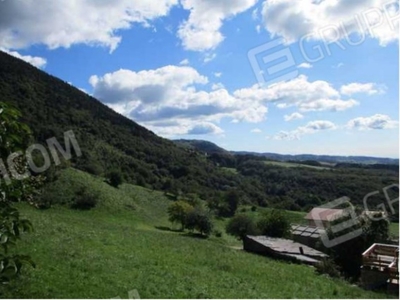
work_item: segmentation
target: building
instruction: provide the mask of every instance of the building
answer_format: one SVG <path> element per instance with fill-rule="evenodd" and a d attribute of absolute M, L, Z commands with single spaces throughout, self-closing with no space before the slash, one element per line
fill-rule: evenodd
<path fill-rule="evenodd" d="M 324 249 L 320 239 L 321 239 L 321 234 L 322 234 L 326 233 L 324 229 L 312 226 L 302 225 L 292 225 L 291 228 L 292 239 L 296 242 L 299 243 L 306 245 L 312 248 L 324 251 Z"/>
<path fill-rule="evenodd" d="M 345 215 L 345 214 L 344 210 L 340 209 L 333 209 L 317 207 L 318 208 L 313 208 L 304 218 L 308 221 L 308 225 L 312 227 L 325 228 L 327 228 L 332 221 L 341 217 Z"/>
<path fill-rule="evenodd" d="M 399 245 L 392 245 L 375 243 L 362 254 L 361 282 L 364 287 L 370 289 L 377 289 L 386 286 L 388 291 L 398 293 L 399 289 Z"/>
<path fill-rule="evenodd" d="M 306 245 L 295 242 L 291 240 L 284 239 L 278 238 L 274 238 L 263 236 L 246 236 L 243 242 L 243 246 L 244 250 L 255 253 L 267 256 L 274 258 L 286 260 L 294 262 L 307 264 L 311 265 L 315 265 L 323 259 L 328 257 L 327 255 Z"/>

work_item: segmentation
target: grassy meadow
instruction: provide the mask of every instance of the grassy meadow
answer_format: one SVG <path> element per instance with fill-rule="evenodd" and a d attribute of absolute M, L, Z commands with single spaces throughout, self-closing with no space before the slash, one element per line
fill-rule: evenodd
<path fill-rule="evenodd" d="M 240 243 L 224 233 L 220 238 L 213 235 L 208 239 L 199 238 L 181 232 L 168 230 L 171 225 L 167 219 L 166 210 L 170 202 L 162 193 L 126 184 L 117 189 L 110 186 L 101 179 L 73 169 L 68 169 L 62 173 L 61 179 L 52 184 L 52 189 L 59 190 L 60 197 L 68 197 L 78 184 L 83 183 L 89 188 L 100 193 L 100 199 L 98 205 L 90 211 L 79 211 L 56 205 L 47 210 L 39 210 L 23 203 L 17 205 L 23 215 L 31 220 L 36 230 L 32 233 L 24 235 L 17 248 L 18 252 L 29 254 L 38 266 L 34 269 L 26 269 L 18 280 L 0 288 L 1 298 L 128 298 L 129 292 L 136 289 L 141 298 L 386 298 L 387 295 L 363 290 L 344 281 L 317 275 L 312 267 L 287 263 L 248 253 L 237 249 Z M 222 232 L 226 221 L 215 220 L 216 227 Z M 300 219 L 300 213 L 293 213 L 293 218 Z"/>

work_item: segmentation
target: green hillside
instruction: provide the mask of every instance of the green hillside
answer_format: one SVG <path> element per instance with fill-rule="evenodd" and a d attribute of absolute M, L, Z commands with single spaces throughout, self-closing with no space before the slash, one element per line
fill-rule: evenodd
<path fill-rule="evenodd" d="M 381 298 L 387 295 L 365 291 L 342 281 L 315 274 L 314 269 L 303 265 L 297 265 L 278 261 L 233 249 L 229 246 L 239 245 L 224 234 L 221 238 L 199 239 L 183 233 L 165 230 L 172 225 L 167 220 L 166 209 L 170 202 L 162 193 L 127 184 L 116 189 L 105 183 L 103 179 L 71 168 L 63 171 L 58 181 L 54 182 L 45 189 L 56 190 L 67 199 L 82 183 L 93 191 L 99 192 L 100 198 L 97 207 L 89 211 L 76 211 L 58 205 L 48 210 L 38 210 L 26 204 L 18 204 L 20 211 L 34 223 L 35 232 L 24 236 L 18 246 L 18 252 L 29 253 L 37 265 L 36 269 L 26 269 L 20 279 L 0 288 L 1 298 L 127 298 L 129 292 L 136 289 L 141 298 Z"/>

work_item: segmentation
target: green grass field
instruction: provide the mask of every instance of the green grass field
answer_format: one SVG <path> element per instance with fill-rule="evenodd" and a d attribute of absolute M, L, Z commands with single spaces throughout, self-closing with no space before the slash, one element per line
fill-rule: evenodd
<path fill-rule="evenodd" d="M 70 169 L 63 173 L 59 181 L 54 186 L 66 195 L 76 184 L 84 182 L 89 188 L 100 192 L 100 202 L 96 208 L 89 211 L 77 211 L 59 206 L 46 210 L 38 210 L 26 204 L 18 204 L 21 213 L 33 222 L 35 231 L 24 236 L 18 244 L 18 252 L 31 255 L 37 265 L 36 269 L 26 269 L 21 277 L 9 285 L 0 287 L 1 298 L 128 298 L 129 291 L 137 290 L 141 298 L 386 298 L 386 295 L 362 290 L 343 281 L 317 275 L 312 267 L 287 263 L 233 249 L 239 243 L 224 233 L 222 238 L 212 237 L 208 239 L 196 238 L 184 233 L 165 230 L 172 225 L 167 220 L 166 209 L 170 202 L 161 193 L 130 185 L 123 185 L 118 189 L 114 189 L 101 180 L 76 170 Z M 216 227 L 223 229 L 224 221 L 216 221 Z"/>
<path fill-rule="evenodd" d="M 329 170 L 332 168 L 319 166 L 314 166 L 298 163 L 287 162 L 271 161 L 265 161 L 265 164 L 269 165 L 282 167 L 289 168 L 309 168 L 319 170 Z"/>
<path fill-rule="evenodd" d="M 399 223 L 391 223 L 390 226 L 390 234 L 394 236 L 399 237 Z"/>

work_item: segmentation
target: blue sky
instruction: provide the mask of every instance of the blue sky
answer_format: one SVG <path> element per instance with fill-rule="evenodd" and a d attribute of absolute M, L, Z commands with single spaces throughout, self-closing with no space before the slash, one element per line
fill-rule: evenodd
<path fill-rule="evenodd" d="M 56 2 L 49 0 L 3 0 L 0 4 L 0 48 L 87 92 L 112 108 L 162 136 L 169 138 L 205 139 L 216 143 L 226 149 L 291 154 L 367 155 L 389 157 L 398 157 L 399 147 L 398 116 L 399 110 L 399 49 L 398 38 L 399 8 L 396 1 L 369 0 L 357 1 L 331 0 L 306 0 L 294 2 L 290 0 L 101 0 L 61 0 Z"/>

